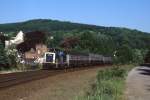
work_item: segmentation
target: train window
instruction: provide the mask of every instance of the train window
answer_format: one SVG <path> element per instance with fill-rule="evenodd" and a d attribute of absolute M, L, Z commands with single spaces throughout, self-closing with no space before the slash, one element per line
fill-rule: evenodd
<path fill-rule="evenodd" d="M 45 55 L 45 62 L 48 63 L 55 63 L 55 53 L 51 52 L 46 52 Z"/>
<path fill-rule="evenodd" d="M 53 54 L 46 54 L 46 62 L 53 62 Z"/>

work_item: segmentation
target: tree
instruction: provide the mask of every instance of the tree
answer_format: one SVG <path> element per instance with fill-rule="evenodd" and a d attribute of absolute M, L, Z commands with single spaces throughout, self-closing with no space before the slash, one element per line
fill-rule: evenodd
<path fill-rule="evenodd" d="M 133 53 L 132 49 L 128 46 L 126 45 L 122 45 L 124 46 L 120 46 L 119 49 L 118 49 L 116 54 L 118 62 L 123 64 L 128 63 L 132 63 L 133 57 Z"/>
<path fill-rule="evenodd" d="M 5 69 L 9 68 L 9 64 L 8 59 L 4 46 L 3 47 L 2 43 L 0 43 L 0 69 Z"/>
<path fill-rule="evenodd" d="M 78 37 L 75 37 L 71 36 L 73 37 L 68 37 L 64 38 L 64 39 L 60 44 L 61 47 L 68 49 L 72 49 L 77 45 L 79 41 Z"/>
<path fill-rule="evenodd" d="M 17 67 L 17 61 L 18 57 L 17 59 L 17 53 L 16 46 L 15 45 L 11 45 L 10 47 L 9 45 L 9 49 L 8 47 L 6 51 L 7 53 L 9 64 L 11 65 L 11 69 L 13 67 Z"/>
<path fill-rule="evenodd" d="M 146 55 L 144 61 L 146 63 L 150 63 L 150 50 L 149 50 Z"/>
<path fill-rule="evenodd" d="M 144 62 L 144 57 L 146 53 L 147 50 L 141 50 L 143 49 L 139 50 L 141 49 L 135 49 L 133 50 L 133 54 L 134 58 L 133 56 L 133 62 L 136 63 L 140 64 Z"/>

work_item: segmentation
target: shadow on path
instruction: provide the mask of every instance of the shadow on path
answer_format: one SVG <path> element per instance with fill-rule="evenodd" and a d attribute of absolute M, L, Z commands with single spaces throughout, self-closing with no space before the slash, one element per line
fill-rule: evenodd
<path fill-rule="evenodd" d="M 140 74 L 145 75 L 149 75 L 150 77 L 150 68 L 144 69 L 146 68 L 140 68 L 136 70 L 140 71 Z"/>
<path fill-rule="evenodd" d="M 127 85 L 126 84 L 127 88 L 126 93 L 127 97 L 126 95 L 127 99 L 125 100 L 150 100 L 150 67 L 144 66 L 140 66 L 133 68 L 129 73 L 126 81 Z"/>
<path fill-rule="evenodd" d="M 138 73 L 142 75 L 150 76 L 150 67 L 148 66 L 144 67 L 146 66 L 141 66 L 143 67 L 136 69 L 140 72 Z M 147 88 L 144 88 L 148 91 L 150 91 L 150 85 L 146 85 L 144 86 Z M 150 83 L 146 81 L 148 80 L 146 80 L 144 81 L 148 84 Z"/>

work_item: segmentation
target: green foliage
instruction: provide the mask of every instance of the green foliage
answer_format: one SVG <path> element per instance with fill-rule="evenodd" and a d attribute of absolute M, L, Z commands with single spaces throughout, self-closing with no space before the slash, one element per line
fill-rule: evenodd
<path fill-rule="evenodd" d="M 8 70 L 12 69 L 17 68 L 17 53 L 14 45 L 13 45 L 6 49 L 4 47 L 1 43 L 0 46 L 0 70 Z"/>
<path fill-rule="evenodd" d="M 91 89 L 91 91 L 87 92 L 88 93 L 84 96 L 82 97 L 78 97 L 77 99 L 74 100 L 124 100 L 123 97 L 123 93 L 125 85 L 125 81 L 124 83 L 125 77 L 127 76 L 127 72 L 133 67 L 130 65 L 126 66 L 120 67 L 119 66 L 111 68 L 100 70 L 97 75 L 97 80 L 95 84 L 92 84 Z"/>
<path fill-rule="evenodd" d="M 150 63 L 150 49 L 145 53 L 145 57 L 144 62 L 146 63 Z"/>
<path fill-rule="evenodd" d="M 147 50 L 142 50 L 144 49 L 138 50 L 140 49 L 135 49 L 133 50 L 133 54 L 134 58 L 133 56 L 133 62 L 136 63 L 144 63 L 144 59 L 147 52 Z"/>
<path fill-rule="evenodd" d="M 124 77 L 126 74 L 126 70 L 124 68 L 118 67 L 114 67 L 109 69 L 104 70 L 100 70 L 97 76 L 98 83 L 99 82 L 101 82 L 101 80 L 108 80 L 114 78 L 124 78 Z"/>
<path fill-rule="evenodd" d="M 7 53 L 9 65 L 11 65 L 11 68 L 16 68 L 17 66 L 17 50 L 16 50 L 14 45 L 10 46 L 8 49 L 7 47 L 7 51 L 6 49 Z"/>
<path fill-rule="evenodd" d="M 3 45 L 0 43 L 0 70 L 4 69 L 8 69 L 9 67 L 8 56 L 7 58 L 6 52 Z"/>
<path fill-rule="evenodd" d="M 127 45 L 122 45 L 124 46 L 120 46 L 118 50 L 116 56 L 117 54 L 117 58 L 119 62 L 124 64 L 129 62 L 130 64 L 132 61 L 133 57 L 133 53 L 131 48 Z"/>

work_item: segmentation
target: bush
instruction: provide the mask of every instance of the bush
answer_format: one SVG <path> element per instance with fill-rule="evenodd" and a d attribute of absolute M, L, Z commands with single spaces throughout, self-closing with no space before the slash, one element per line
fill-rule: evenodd
<path fill-rule="evenodd" d="M 127 68 L 119 67 L 115 67 L 111 68 L 107 69 L 109 68 L 102 70 L 100 70 L 97 75 L 97 81 L 96 83 L 92 85 L 91 91 L 86 94 L 87 95 L 82 98 L 78 98 L 77 100 L 121 100 L 123 99 L 122 95 L 123 95 L 124 86 L 124 82 L 126 74 L 128 70 L 128 67 L 124 66 Z"/>
<path fill-rule="evenodd" d="M 97 77 L 98 82 L 99 81 L 104 80 L 108 80 L 114 78 L 124 78 L 125 74 L 126 74 L 126 70 L 122 68 L 118 67 L 113 67 L 113 68 L 102 70 L 99 71 Z"/>
<path fill-rule="evenodd" d="M 0 43 L 0 70 L 9 69 L 9 64 L 8 57 L 5 50 L 4 46 Z"/>

